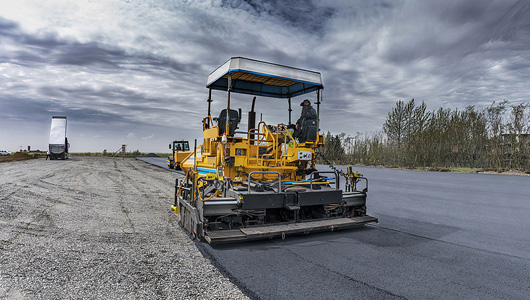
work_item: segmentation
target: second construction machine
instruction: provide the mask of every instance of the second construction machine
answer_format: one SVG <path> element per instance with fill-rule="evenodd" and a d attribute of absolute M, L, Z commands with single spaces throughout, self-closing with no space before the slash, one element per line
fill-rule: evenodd
<path fill-rule="evenodd" d="M 172 154 L 168 158 L 166 161 L 168 168 L 172 169 L 179 170 L 181 169 L 180 165 L 183 160 L 187 157 L 188 157 L 190 153 L 189 142 L 187 141 L 182 140 L 178 141 L 179 140 L 174 140 L 173 143 L 169 144 L 169 149 L 172 150 Z"/>
<path fill-rule="evenodd" d="M 235 56 L 209 75 L 207 85 L 209 91 L 207 116 L 203 118 L 203 140 L 180 165 L 187 177 L 176 184 L 174 211 L 180 214 L 183 227 L 194 237 L 213 243 L 280 237 L 292 234 L 301 234 L 319 231 L 330 231 L 358 226 L 378 220 L 366 214 L 367 179 L 349 168 L 346 173 L 335 168 L 331 171 L 317 171 L 315 164 L 315 149 L 324 145 L 324 136 L 319 133 L 319 115 L 323 85 L 320 73 Z M 248 129 L 243 131 L 238 130 L 242 115 L 241 109 L 237 110 L 232 109 L 230 99 L 231 93 L 240 93 L 263 97 L 283 98 L 288 106 L 288 122 L 272 125 L 260 120 L 256 127 L 255 96 L 248 115 Z M 291 123 L 291 100 L 306 93 L 315 93 L 317 118 L 304 132 L 304 136 L 295 138 L 293 132 L 295 125 Z M 227 91 L 227 106 L 215 117 L 211 115 L 212 90 Z M 362 182 L 362 190 L 357 186 Z M 344 179 L 344 185 L 339 184 Z"/>

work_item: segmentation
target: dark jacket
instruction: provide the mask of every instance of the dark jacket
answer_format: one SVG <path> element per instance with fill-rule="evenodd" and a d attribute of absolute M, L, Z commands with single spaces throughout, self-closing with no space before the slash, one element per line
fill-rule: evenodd
<path fill-rule="evenodd" d="M 300 128 L 294 132 L 294 137 L 298 138 L 300 142 L 311 141 L 315 141 L 316 137 L 317 127 L 316 129 L 317 118 L 317 114 L 315 109 L 310 105 L 304 105 L 302 109 L 301 115 L 299 119 L 298 119 L 296 123 Z"/>
<path fill-rule="evenodd" d="M 310 105 L 304 105 L 302 109 L 301 115 L 297 122 L 297 123 L 301 129 L 302 128 L 306 120 L 316 120 L 317 118 L 317 114 L 315 109 Z"/>

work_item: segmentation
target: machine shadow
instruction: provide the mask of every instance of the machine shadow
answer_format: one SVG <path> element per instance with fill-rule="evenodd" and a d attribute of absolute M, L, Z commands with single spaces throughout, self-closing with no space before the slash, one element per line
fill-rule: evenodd
<path fill-rule="evenodd" d="M 308 246 L 317 245 L 321 243 L 357 243 L 380 247 L 410 247 L 425 243 L 439 241 L 445 236 L 449 235 L 462 230 L 460 227 L 443 224 L 437 224 L 406 218 L 383 215 L 376 215 L 382 222 L 378 224 L 371 224 L 354 228 L 344 229 L 333 231 L 328 231 L 286 236 L 285 239 L 278 238 L 261 240 L 241 241 L 243 242 L 210 245 L 205 243 L 204 247 L 210 248 L 214 251 L 225 251 L 237 249 L 241 250 L 258 251 L 266 251 L 276 248 L 286 246 L 296 246 L 301 245 Z"/>

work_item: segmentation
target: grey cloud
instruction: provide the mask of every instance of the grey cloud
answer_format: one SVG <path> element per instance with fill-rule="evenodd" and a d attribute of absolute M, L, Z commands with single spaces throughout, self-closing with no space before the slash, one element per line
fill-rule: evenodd
<path fill-rule="evenodd" d="M 174 71 L 178 73 L 192 73 L 196 72 L 201 69 L 201 65 L 197 63 L 191 63 L 193 62 L 185 63 L 179 62 L 164 56 L 159 56 L 140 54 L 133 57 L 130 57 L 131 61 L 134 58 L 140 66 L 144 65 L 155 69 L 155 71 L 161 69 L 168 69 Z"/>
<path fill-rule="evenodd" d="M 20 31 L 19 26 L 8 26 L 5 30 L 0 31 L 0 35 L 11 39 L 13 43 L 24 47 L 23 50 L 5 54 L 5 59 L 11 63 L 29 66 L 32 66 L 36 63 L 44 64 L 67 65 L 81 65 L 104 64 L 111 68 L 116 68 L 118 62 L 123 60 L 124 52 L 123 50 L 107 48 L 94 42 L 84 44 L 73 41 L 59 40 L 57 36 L 53 34 L 48 34 L 41 36 L 30 35 Z"/>
<path fill-rule="evenodd" d="M 62 102 L 56 101 L 10 97 L 1 100 L 3 109 L 2 114 L 4 118 L 3 123 L 12 120 L 22 120 L 29 123 L 45 123 L 50 121 L 52 115 L 65 115 L 78 122 L 94 125 L 100 124 L 115 125 L 126 124 L 130 122 L 116 114 L 108 113 L 93 109 L 88 109 L 78 110 L 69 106 Z M 20 114 L 20 107 L 24 107 L 24 114 Z"/>
<path fill-rule="evenodd" d="M 494 40 L 511 41 L 522 44 L 527 47 L 530 40 L 530 2 L 523 0 L 519 0 L 507 11 L 504 14 L 501 19 L 495 27 L 490 37 L 490 40 Z"/>
<path fill-rule="evenodd" d="M 188 34 L 184 34 L 185 39 L 191 42 L 192 46 L 212 54 L 206 57 L 201 57 L 201 60 L 206 64 L 218 65 L 230 57 L 235 56 L 244 56 L 256 58 L 268 57 L 285 57 L 285 52 L 270 44 L 266 44 L 259 32 L 250 32 L 237 27 L 238 24 L 223 23 L 221 19 L 213 17 L 201 11 L 191 11 L 193 18 L 190 19 L 190 27 L 199 29 Z M 228 55 L 219 59 L 224 53 Z M 211 70 L 204 70 L 209 73 Z M 184 33 L 180 32 L 178 34 L 182 35 Z"/>
<path fill-rule="evenodd" d="M 457 25 L 463 25 L 470 22 L 475 22 L 484 18 L 488 13 L 488 7 L 491 1 L 454 1 L 452 2 L 446 2 L 444 7 L 439 7 L 437 3 L 434 6 L 433 13 L 438 14 L 442 18 L 447 21 L 453 23 Z"/>
<path fill-rule="evenodd" d="M 157 98 L 149 95 L 149 93 L 139 92 L 127 88 L 116 86 L 107 86 L 96 88 L 85 86 L 71 88 L 51 86 L 45 86 L 38 89 L 40 94 L 52 98 L 60 99 L 75 104 L 82 103 L 86 106 L 93 105 L 101 109 L 110 108 L 116 108 L 116 112 L 130 112 L 141 111 L 145 113 L 150 113 L 157 114 L 161 113 L 166 114 L 172 112 L 170 109 L 162 109 L 153 107 L 153 105 L 166 105 L 181 106 L 181 110 L 186 110 L 184 102 L 180 105 L 176 104 L 174 100 L 163 98 Z"/>
<path fill-rule="evenodd" d="M 100 121 L 110 123 L 118 123 L 125 126 L 152 125 L 187 128 L 198 127 L 204 111 L 202 102 L 190 102 L 179 96 L 176 98 L 165 98 L 155 97 L 148 91 L 137 92 L 129 89 L 117 86 L 106 86 L 97 88 L 86 86 L 71 88 L 51 86 L 46 86 L 39 89 L 40 94 L 48 98 L 60 100 L 61 105 L 69 110 L 75 110 L 77 114 L 87 111 L 91 111 L 90 115 L 97 113 L 103 113 L 98 117 Z M 179 122 L 175 123 L 178 118 Z"/>
<path fill-rule="evenodd" d="M 223 0 L 221 5 L 235 9 L 242 9 L 259 16 L 268 15 L 294 28 L 301 30 L 319 34 L 325 26 L 326 21 L 332 17 L 335 11 L 332 7 L 317 6 L 310 0 L 297 0 L 293 1 L 271 0 L 267 1 L 245 0 Z"/>
<path fill-rule="evenodd" d="M 8 32 L 14 29 L 16 29 L 18 28 L 18 24 L 17 23 L 4 18 L 0 17 L 0 32 Z"/>
<path fill-rule="evenodd" d="M 499 40 L 505 40 L 516 35 L 518 40 L 528 40 L 530 36 L 529 28 L 530 24 L 530 9 L 527 1 L 521 0 L 514 3 L 506 1 L 492 1 L 453 1 L 448 3 L 444 2 L 425 2 L 411 9 L 396 18 L 395 22 L 403 22 L 403 26 L 399 26 L 391 31 L 395 34 L 391 39 L 391 43 L 387 50 L 385 55 L 389 62 L 403 64 L 428 57 L 434 57 L 445 61 L 454 60 L 479 51 L 486 52 L 489 48 L 488 44 L 492 41 Z"/>
<path fill-rule="evenodd" d="M 40 64 L 44 63 L 44 58 L 40 55 L 27 51 L 23 50 L 21 50 L 13 56 L 14 60 L 18 62 L 22 62 L 21 65 L 25 65 L 32 66 L 35 64 Z"/>
<path fill-rule="evenodd" d="M 85 43 L 86 44 L 75 43 L 69 44 L 63 43 L 60 49 L 62 53 L 55 55 L 54 63 L 60 65 L 64 64 L 69 65 L 79 65 L 81 66 L 99 64 L 106 65 L 112 68 L 118 68 L 119 62 L 123 61 L 126 56 L 124 51 L 120 49 L 113 49 L 102 46 L 95 42 Z"/>
<path fill-rule="evenodd" d="M 16 23 L 0 17 L 0 35 L 10 39 L 18 45 L 26 46 L 23 49 L 10 54 L 3 53 L 3 59 L 11 63 L 29 66 L 33 66 L 38 63 L 42 64 L 49 65 L 99 66 L 98 71 L 102 73 L 114 72 L 121 72 L 129 68 L 138 71 L 149 73 L 155 73 L 161 70 L 165 70 L 171 73 L 193 72 L 200 68 L 198 64 L 179 62 L 165 56 L 156 56 L 152 54 L 140 53 L 128 53 L 124 50 L 114 46 L 93 42 L 82 43 L 71 40 L 61 40 L 55 35 L 50 33 L 40 36 L 33 35 L 22 32 Z"/>

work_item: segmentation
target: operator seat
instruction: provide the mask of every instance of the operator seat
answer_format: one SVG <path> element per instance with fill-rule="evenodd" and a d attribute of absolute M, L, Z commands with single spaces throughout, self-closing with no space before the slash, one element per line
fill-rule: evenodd
<path fill-rule="evenodd" d="M 236 130 L 240 121 L 240 116 L 237 110 L 230 109 L 229 116 L 229 133 L 226 135 L 233 136 L 234 136 Z M 219 129 L 219 135 L 223 135 L 225 133 L 226 129 L 226 118 L 227 116 L 226 109 L 223 109 L 220 113 L 218 119 L 217 117 L 217 121 Z"/>

